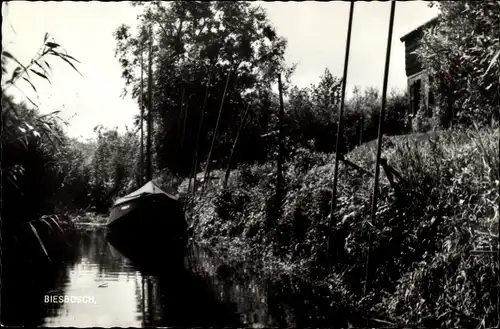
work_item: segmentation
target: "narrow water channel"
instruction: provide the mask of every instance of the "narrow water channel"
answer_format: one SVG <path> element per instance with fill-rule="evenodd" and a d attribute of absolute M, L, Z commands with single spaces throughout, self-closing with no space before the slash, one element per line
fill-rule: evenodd
<path fill-rule="evenodd" d="M 225 326 L 234 327 L 344 327 L 340 311 L 335 311 L 329 296 L 311 288 L 306 282 L 292 280 L 287 277 L 272 281 L 264 278 L 249 266 L 230 268 L 222 264 L 206 250 L 190 245 L 186 251 L 184 263 L 174 267 L 166 264 L 159 269 L 140 266 L 125 256 L 108 241 L 105 228 L 88 228 L 81 230 L 71 238 L 72 252 L 55 271 L 42 281 L 25 279 L 20 283 L 15 283 L 3 291 L 2 298 L 2 324 L 19 325 L 33 325 L 51 327 L 116 327 L 174 326 L 201 327 Z M 155 263 L 160 264 L 163 260 L 159 256 Z M 40 273 L 30 273 L 26 277 L 36 276 Z"/>

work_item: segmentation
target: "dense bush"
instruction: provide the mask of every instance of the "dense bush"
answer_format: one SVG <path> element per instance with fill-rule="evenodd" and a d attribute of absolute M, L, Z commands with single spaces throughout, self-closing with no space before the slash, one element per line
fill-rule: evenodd
<path fill-rule="evenodd" d="M 112 205 L 113 198 L 120 196 L 137 188 L 141 179 L 139 172 L 140 157 L 139 146 L 140 141 L 137 137 L 135 132 L 127 130 L 123 133 L 119 133 L 116 129 L 106 129 L 101 126 L 94 128 L 97 135 L 95 143 L 95 148 L 90 158 L 86 163 L 86 168 L 90 172 L 88 185 L 89 184 L 91 190 L 89 204 L 94 206 L 97 212 L 106 213 Z"/>
<path fill-rule="evenodd" d="M 23 104 L 16 104 L 11 97 L 4 94 L 2 98 L 2 120 L 3 124 L 2 143 L 2 216 L 4 225 L 8 227 L 12 224 L 28 221 L 39 217 L 44 214 L 53 213 L 56 207 L 61 205 L 59 190 L 64 184 L 68 184 L 67 180 L 73 173 L 74 167 L 69 163 L 71 152 L 66 138 L 63 133 L 58 119 L 55 115 L 43 116 L 36 111 Z"/>
<path fill-rule="evenodd" d="M 72 212 L 93 206 L 105 213 L 113 198 L 136 187 L 136 162 L 127 159 L 137 159 L 137 142 L 133 133 L 119 134 L 115 131 L 101 132 L 96 142 L 89 141 L 83 142 L 68 138 L 62 130 L 60 119 L 56 115 L 45 116 L 23 104 L 17 104 L 8 96 L 2 97 L 2 117 L 3 125 L 2 148 L 2 189 L 3 199 L 2 216 L 5 226 L 35 219 L 45 214 L 60 213 L 68 211 Z"/>
<path fill-rule="evenodd" d="M 36 219 L 43 215 L 57 213 L 72 212 L 94 206 L 105 212 L 102 205 L 108 205 L 114 197 L 137 186 L 135 182 L 136 174 L 136 162 L 126 159 L 136 159 L 137 143 L 133 133 L 119 134 L 115 131 L 110 132 L 114 140 L 103 138 L 104 131 L 96 142 L 88 141 L 84 142 L 69 138 L 63 132 L 60 118 L 55 115 L 42 115 L 24 104 L 16 104 L 10 96 L 2 95 L 2 120 L 3 124 L 2 143 L 2 216 L 5 227 Z"/>
<path fill-rule="evenodd" d="M 72 140 L 67 137 L 63 130 L 64 121 L 58 116 L 59 110 L 46 114 L 39 113 L 37 105 L 22 90 L 27 87 L 37 93 L 35 77 L 49 81 L 51 77 L 48 55 L 62 59 L 74 69 L 78 71 L 74 63 L 79 62 L 67 52 L 46 33 L 42 46 L 29 63 L 25 66 L 12 54 L 6 50 L 2 50 L 1 62 L 2 70 L 2 162 L 2 219 L 4 226 L 8 230 L 25 222 L 37 219 L 43 215 L 61 211 L 70 206 L 76 206 L 75 202 L 81 205 L 85 203 L 86 183 L 86 172 L 81 168 L 82 156 Z M 14 86 L 25 95 L 25 99 L 29 104 L 16 102 L 8 91 Z M 25 85 L 18 85 L 18 81 L 25 81 Z M 12 72 L 8 72 L 9 64 L 13 67 Z M 30 76 L 29 72 L 34 72 L 36 76 Z"/>
<path fill-rule="evenodd" d="M 496 1 L 471 1 L 464 0 L 456 1 L 432 2 L 439 8 L 440 14 L 437 26 L 426 31 L 422 40 L 422 45 L 417 51 L 419 58 L 432 77 L 430 86 L 436 97 L 435 101 L 438 106 L 437 116 L 441 125 L 446 127 L 453 123 L 460 123 L 469 125 L 473 122 L 484 124 L 498 123 L 500 111 L 500 82 L 498 78 L 500 74 L 500 41 L 499 37 L 500 23 L 500 3 Z"/>
<path fill-rule="evenodd" d="M 332 76 L 327 69 L 322 77 L 318 86 L 313 85 L 309 88 L 302 88 L 295 87 L 291 89 L 286 107 L 287 134 L 295 146 L 311 148 L 310 141 L 314 143 L 312 149 L 322 152 L 330 152 L 335 151 L 335 141 L 337 132 L 338 114 L 340 103 L 340 81 Z M 367 88 L 363 94 L 359 88 L 355 88 L 353 97 L 346 100 L 343 120 L 344 126 L 340 152 L 344 153 L 363 143 L 373 140 L 377 137 L 381 102 L 380 92 L 373 88 Z M 388 96 L 384 126 L 384 133 L 390 135 L 404 134 L 410 132 L 410 128 L 407 124 L 406 116 L 408 103 L 406 94 L 394 91 Z"/>

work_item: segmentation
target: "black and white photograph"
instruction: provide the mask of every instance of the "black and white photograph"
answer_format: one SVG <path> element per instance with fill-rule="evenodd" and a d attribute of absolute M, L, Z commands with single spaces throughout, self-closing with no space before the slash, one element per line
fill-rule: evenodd
<path fill-rule="evenodd" d="M 138 328 L 444 328 L 491 329 L 500 327 L 500 259 L 499 246 L 500 186 L 500 1 L 365 1 L 2 1 L 1 102 L 1 276 L 0 325 L 4 327 Z"/>

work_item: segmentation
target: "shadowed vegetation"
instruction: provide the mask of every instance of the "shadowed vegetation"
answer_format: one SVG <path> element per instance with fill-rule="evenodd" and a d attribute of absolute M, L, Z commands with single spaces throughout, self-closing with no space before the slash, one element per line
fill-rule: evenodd
<path fill-rule="evenodd" d="M 344 133 L 339 149 L 335 149 L 341 81 L 326 68 L 318 84 L 300 89 L 289 82 L 296 66 L 284 64 L 286 40 L 279 36 L 263 9 L 247 2 L 139 2 L 143 9 L 136 31 L 124 24 L 115 30 L 116 56 L 122 66 L 125 90 L 141 103 L 151 104 L 153 177 L 165 191 L 177 188 L 190 219 L 195 239 L 231 261 L 258 261 L 271 278 L 286 274 L 310 279 L 348 309 L 363 315 L 369 326 L 383 325 L 483 328 L 498 326 L 498 290 L 499 150 L 498 20 L 500 9 L 497 3 L 465 1 L 440 3 L 439 33 L 426 32 L 419 58 L 435 78 L 431 83 L 438 105 L 431 132 L 413 135 L 407 121 L 407 94 L 395 91 L 389 94 L 384 125 L 383 166 L 381 186 L 376 223 L 369 221 L 376 145 L 381 99 L 376 88 L 355 89 L 352 97 L 346 100 Z M 56 223 L 70 228 L 72 222 L 104 222 L 113 200 L 145 184 L 140 155 L 140 121 L 147 121 L 148 110 L 137 116 L 132 128 L 120 133 L 117 128 L 95 127 L 95 137 L 85 141 L 70 139 L 64 132 L 64 122 L 54 114 L 40 114 L 31 98 L 28 104 L 16 102 L 7 91 L 21 79 L 36 91 L 36 84 L 29 75 L 49 81 L 50 64 L 45 61 L 47 55 L 55 55 L 75 68 L 75 60 L 47 37 L 40 52 L 28 66 L 21 65 L 10 52 L 2 51 L 2 71 L 8 79 L 2 82 L 2 235 L 14 246 L 17 232 L 23 231 L 44 261 L 52 260 L 51 251 L 62 247 L 46 236 L 58 227 L 41 220 L 43 215 L 60 214 Z M 329 231 L 333 172 L 335 151 L 357 166 L 341 161 L 337 203 Z M 284 196 L 280 212 L 276 212 L 277 159 L 283 160 Z M 369 232 L 372 238 L 371 290 L 364 294 Z M 280 94 L 272 90 L 280 73 L 284 81 L 284 115 L 280 121 Z M 141 87 L 141 56 L 143 60 L 143 87 L 152 84 L 151 97 Z M 8 75 L 7 62 L 15 64 Z M 152 77 L 147 68 L 150 56 Z M 327 251 L 327 239 L 333 242 Z"/>

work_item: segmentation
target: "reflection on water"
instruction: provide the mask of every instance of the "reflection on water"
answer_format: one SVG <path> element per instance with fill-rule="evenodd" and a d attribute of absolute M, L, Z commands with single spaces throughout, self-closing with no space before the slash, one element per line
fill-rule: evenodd
<path fill-rule="evenodd" d="M 9 307 L 1 307 L 9 316 L 2 315 L 2 324 L 87 327 L 91 326 L 106 327 L 182 326 L 197 327 L 219 326 L 286 327 L 328 327 L 345 326 L 328 297 L 321 297 L 321 292 L 313 290 L 304 282 L 296 282 L 284 276 L 278 283 L 263 279 L 249 268 L 229 268 L 220 263 L 209 253 L 193 246 L 189 247 L 186 253 L 183 267 L 174 268 L 165 264 L 156 270 L 146 269 L 131 261 L 107 241 L 105 229 L 81 230 L 73 239 L 74 252 L 54 274 L 42 288 L 37 281 L 35 288 L 30 283 L 3 293 L 3 302 L 9 303 Z M 73 303 L 45 303 L 46 296 L 64 296 L 73 297 Z M 158 263 L 162 262 L 159 256 Z"/>

